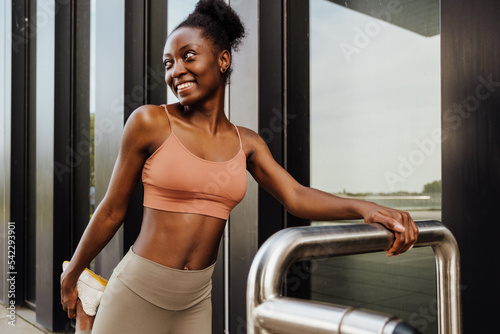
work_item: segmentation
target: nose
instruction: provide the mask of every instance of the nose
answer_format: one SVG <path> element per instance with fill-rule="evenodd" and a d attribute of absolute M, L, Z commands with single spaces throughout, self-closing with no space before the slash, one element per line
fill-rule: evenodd
<path fill-rule="evenodd" d="M 170 71 L 171 71 L 171 74 L 172 78 L 177 78 L 186 73 L 186 70 L 182 62 L 183 61 L 176 61 L 173 65 Z"/>

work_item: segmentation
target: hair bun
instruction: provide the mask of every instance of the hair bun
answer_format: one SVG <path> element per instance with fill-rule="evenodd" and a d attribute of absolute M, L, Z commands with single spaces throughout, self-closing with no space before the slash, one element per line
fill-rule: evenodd
<path fill-rule="evenodd" d="M 217 52 L 225 50 L 231 52 L 233 50 L 237 51 L 240 44 L 245 36 L 245 29 L 237 13 L 228 5 L 222 0 L 199 0 L 193 12 L 182 22 L 174 30 L 184 27 L 198 28 L 202 30 L 202 36 L 212 41 L 213 45 Z M 231 65 L 225 72 L 225 82 L 228 83 L 232 70 Z"/>
<path fill-rule="evenodd" d="M 200 0 L 197 4 L 194 13 L 198 13 L 210 17 L 213 21 L 217 22 L 226 33 L 231 45 L 232 49 L 237 50 L 239 45 L 244 37 L 245 33 L 244 27 L 238 15 L 233 9 L 222 0 Z"/>

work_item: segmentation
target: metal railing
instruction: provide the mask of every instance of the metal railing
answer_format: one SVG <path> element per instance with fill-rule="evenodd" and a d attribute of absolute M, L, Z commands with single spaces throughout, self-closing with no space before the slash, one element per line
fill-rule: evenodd
<path fill-rule="evenodd" d="M 350 224 L 345 225 L 311 226 L 285 229 L 276 233 L 265 242 L 256 254 L 249 273 L 247 289 L 247 330 L 248 334 L 267 333 L 286 333 L 291 334 L 320 333 L 340 333 L 344 334 L 365 333 L 393 333 L 399 322 L 396 318 L 374 312 L 354 309 L 349 307 L 322 304 L 309 301 L 280 296 L 284 277 L 289 267 L 295 262 L 308 259 L 330 257 L 339 255 L 367 253 L 386 250 L 394 242 L 394 234 L 379 224 Z M 415 246 L 432 246 L 436 258 L 438 313 L 438 326 L 440 334 L 461 334 L 461 314 L 459 277 L 460 273 L 460 264 L 458 246 L 452 234 L 440 221 L 416 221 L 419 231 L 418 241 Z"/>

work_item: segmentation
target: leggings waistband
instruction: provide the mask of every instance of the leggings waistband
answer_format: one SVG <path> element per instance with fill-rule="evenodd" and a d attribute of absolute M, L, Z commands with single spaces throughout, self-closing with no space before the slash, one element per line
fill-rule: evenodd
<path fill-rule="evenodd" d="M 215 264 L 201 270 L 181 270 L 167 267 L 142 257 L 133 252 L 132 247 L 115 269 L 114 273 L 119 280 L 131 290 L 142 298 L 155 305 L 164 309 L 173 310 L 183 310 L 192 307 L 203 300 L 211 297 L 212 279 L 211 280 Z"/>

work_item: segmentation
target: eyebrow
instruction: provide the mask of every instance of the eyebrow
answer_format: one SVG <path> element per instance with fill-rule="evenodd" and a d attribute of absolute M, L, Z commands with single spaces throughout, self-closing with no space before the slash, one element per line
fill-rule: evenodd
<path fill-rule="evenodd" d="M 191 46 L 196 46 L 200 47 L 200 45 L 198 44 L 193 43 L 189 43 L 185 45 L 178 49 L 181 51 Z M 164 59 L 166 56 L 170 56 L 170 53 L 167 53 L 163 55 Z"/>

